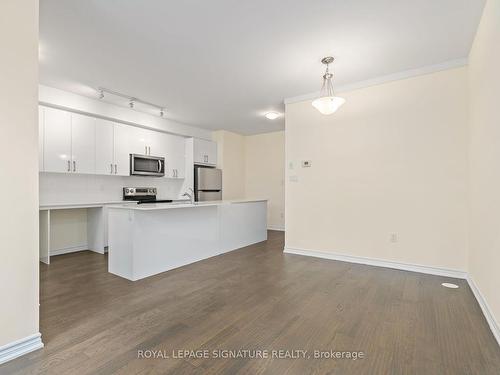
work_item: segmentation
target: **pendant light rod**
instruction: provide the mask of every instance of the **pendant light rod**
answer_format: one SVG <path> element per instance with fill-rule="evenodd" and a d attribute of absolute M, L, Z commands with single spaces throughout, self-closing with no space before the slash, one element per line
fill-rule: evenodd
<path fill-rule="evenodd" d="M 120 93 L 119 92 L 102 87 L 98 87 L 97 91 L 98 90 L 100 94 L 100 99 L 104 99 L 104 93 L 111 94 L 111 95 L 120 97 L 128 100 L 129 104 L 130 107 L 133 108 L 133 104 L 138 103 L 144 104 L 157 109 L 160 111 L 160 116 L 164 117 L 163 116 L 165 111 L 166 111 L 165 106 L 163 106 L 146 101 L 139 98 L 124 94 Z"/>

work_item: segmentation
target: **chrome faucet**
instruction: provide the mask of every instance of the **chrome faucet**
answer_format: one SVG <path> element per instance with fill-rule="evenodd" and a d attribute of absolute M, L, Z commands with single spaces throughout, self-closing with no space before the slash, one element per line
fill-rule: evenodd
<path fill-rule="evenodd" d="M 188 191 L 190 191 L 191 192 L 186 192 L 181 196 L 186 196 L 190 199 L 190 203 L 193 204 L 194 204 L 194 190 L 190 187 L 188 187 Z"/>

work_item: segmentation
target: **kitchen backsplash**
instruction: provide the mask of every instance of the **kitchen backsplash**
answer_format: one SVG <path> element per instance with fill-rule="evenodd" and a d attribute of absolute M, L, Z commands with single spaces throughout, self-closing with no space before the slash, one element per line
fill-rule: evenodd
<path fill-rule="evenodd" d="M 126 186 L 143 187 L 156 187 L 158 191 L 157 199 L 179 199 L 184 192 L 184 180 L 162 178 L 129 176 L 125 177 L 121 176 L 88 175 L 82 174 L 74 174 L 52 173 L 40 172 L 39 178 L 40 205 L 64 203 L 83 203 L 94 202 L 117 201 L 122 200 L 122 188 Z"/>

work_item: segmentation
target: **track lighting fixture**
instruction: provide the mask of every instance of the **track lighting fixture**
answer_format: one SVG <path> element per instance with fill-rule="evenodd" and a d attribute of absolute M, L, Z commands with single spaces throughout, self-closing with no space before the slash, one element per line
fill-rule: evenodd
<path fill-rule="evenodd" d="M 129 108 L 134 109 L 136 108 L 136 102 L 146 106 L 152 107 L 158 110 L 159 117 L 164 117 L 166 110 L 164 106 L 161 106 L 138 98 L 101 87 L 96 89 L 99 93 L 99 99 L 104 99 L 105 93 L 113 97 L 113 96 L 123 98 L 127 100 Z M 142 107 L 144 106 L 140 106 L 140 108 Z M 146 112 L 149 113 L 151 112 Z"/>

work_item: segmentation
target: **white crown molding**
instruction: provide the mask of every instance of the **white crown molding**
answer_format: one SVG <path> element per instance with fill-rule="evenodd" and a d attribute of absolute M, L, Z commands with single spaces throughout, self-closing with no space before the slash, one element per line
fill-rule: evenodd
<path fill-rule="evenodd" d="M 44 347 L 44 345 L 41 339 L 41 333 L 37 333 L 27 337 L 10 343 L 0 347 L 0 364 L 4 363 L 13 359 Z"/>
<path fill-rule="evenodd" d="M 389 268 L 408 271 L 435 275 L 463 279 L 467 279 L 467 272 L 459 270 L 434 267 L 421 265 L 398 262 L 366 257 L 348 255 L 337 253 L 288 247 L 284 247 L 284 253 L 314 257 L 326 259 L 373 266 Z"/>
<path fill-rule="evenodd" d="M 371 79 L 357 82 L 336 87 L 336 91 L 337 93 L 350 91 L 390 82 L 409 78 L 432 73 L 465 66 L 469 63 L 467 58 L 463 58 L 461 59 L 451 60 L 442 63 L 396 73 Z M 318 91 L 284 99 L 284 104 L 290 104 L 314 99 L 318 96 L 319 90 Z"/>
<path fill-rule="evenodd" d="M 484 297 L 475 283 L 470 274 L 467 279 L 469 285 L 486 319 L 493 334 L 499 345 L 500 345 L 500 326 L 496 320 L 491 310 Z"/>

